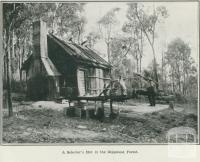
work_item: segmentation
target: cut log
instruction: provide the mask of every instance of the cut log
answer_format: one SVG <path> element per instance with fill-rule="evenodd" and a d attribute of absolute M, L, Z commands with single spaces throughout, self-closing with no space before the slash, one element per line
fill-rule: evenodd
<path fill-rule="evenodd" d="M 119 113 L 119 117 L 122 118 L 127 118 L 140 122 L 146 122 L 147 120 L 144 116 L 136 114 L 126 113 Z"/>

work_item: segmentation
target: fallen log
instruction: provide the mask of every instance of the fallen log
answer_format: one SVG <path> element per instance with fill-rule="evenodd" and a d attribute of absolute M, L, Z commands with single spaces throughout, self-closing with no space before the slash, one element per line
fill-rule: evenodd
<path fill-rule="evenodd" d="M 120 111 L 119 116 L 121 118 L 128 118 L 135 121 L 142 122 L 146 122 L 147 120 L 144 116 L 136 114 L 126 113 L 121 113 Z"/>

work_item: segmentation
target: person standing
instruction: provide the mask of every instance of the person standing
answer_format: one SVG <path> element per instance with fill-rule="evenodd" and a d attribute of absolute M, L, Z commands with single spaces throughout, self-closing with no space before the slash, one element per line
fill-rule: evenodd
<path fill-rule="evenodd" d="M 123 79 L 120 75 L 119 80 L 119 81 L 121 88 L 121 95 L 127 95 L 127 89 L 125 83 L 125 79 Z"/>
<path fill-rule="evenodd" d="M 150 80 L 149 83 L 149 87 L 147 89 L 147 93 L 150 105 L 151 106 L 155 106 L 156 105 L 155 98 L 156 95 L 155 90 L 152 84 L 152 80 Z"/>

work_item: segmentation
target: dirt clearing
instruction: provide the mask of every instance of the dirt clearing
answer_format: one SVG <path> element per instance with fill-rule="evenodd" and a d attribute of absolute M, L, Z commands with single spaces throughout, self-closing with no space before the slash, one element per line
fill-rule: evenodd
<path fill-rule="evenodd" d="M 130 117 L 124 117 L 122 116 L 114 120 L 107 118 L 102 122 L 90 119 L 88 120 L 77 117 L 65 117 L 62 110 L 66 106 L 63 104 L 59 104 L 51 102 L 46 103 L 44 101 L 38 102 L 16 103 L 14 107 L 15 113 L 14 117 L 8 118 L 6 113 L 8 109 L 4 109 L 3 128 L 3 143 L 41 143 L 45 144 L 54 143 L 166 143 L 166 133 L 171 128 L 182 126 L 192 127 L 197 131 L 197 116 L 193 114 L 184 113 L 184 111 L 173 111 L 168 109 L 166 105 L 162 105 L 166 108 L 155 107 L 158 111 L 143 112 L 148 106 L 141 108 L 142 112 L 138 115 Z M 125 114 L 131 114 L 138 113 L 137 111 L 133 111 L 130 113 L 130 105 L 124 110 L 125 105 L 118 105 L 121 109 L 123 108 Z M 132 110 L 140 110 L 137 106 L 132 106 Z M 139 117 L 142 120 L 138 120 Z"/>

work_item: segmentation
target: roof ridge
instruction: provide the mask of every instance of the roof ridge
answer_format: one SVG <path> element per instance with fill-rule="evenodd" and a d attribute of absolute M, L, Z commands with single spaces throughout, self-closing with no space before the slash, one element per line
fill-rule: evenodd
<path fill-rule="evenodd" d="M 73 59 L 78 59 L 92 62 L 98 65 L 107 66 L 105 67 L 110 67 L 112 66 L 97 53 L 100 53 L 96 51 L 89 48 L 85 46 L 80 45 L 74 42 L 71 42 L 65 41 L 52 34 L 49 33 L 50 38 L 55 39 L 55 40 L 67 53 L 73 57 L 75 58 Z"/>
<path fill-rule="evenodd" d="M 106 64 L 110 66 L 112 66 L 98 54 L 100 52 L 97 52 L 97 50 L 92 49 L 86 46 L 81 46 L 83 45 L 74 44 L 77 45 L 81 48 L 87 48 L 85 49 L 89 50 L 93 52 L 92 55 L 89 56 L 94 56 L 95 53 L 95 56 L 99 57 L 97 58 L 104 62 L 104 64 Z M 92 57 L 92 58 L 96 60 L 96 58 Z"/>

